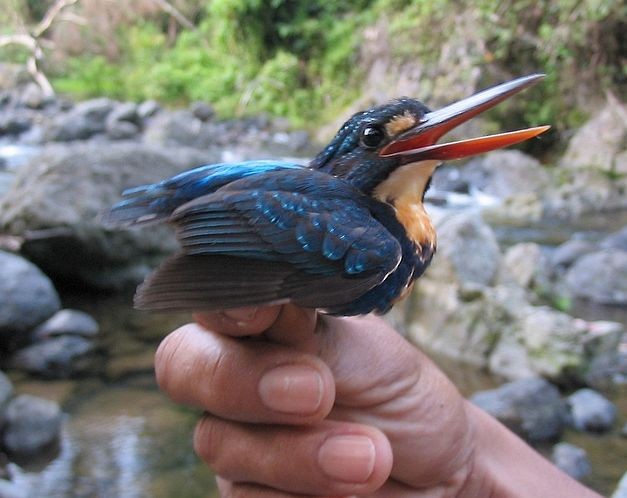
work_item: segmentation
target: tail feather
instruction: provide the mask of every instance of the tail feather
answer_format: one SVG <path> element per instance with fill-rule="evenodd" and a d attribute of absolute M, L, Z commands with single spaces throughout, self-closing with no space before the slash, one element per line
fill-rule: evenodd
<path fill-rule="evenodd" d="M 146 225 L 156 223 L 167 219 L 181 202 L 175 198 L 175 192 L 165 188 L 157 184 L 158 185 L 147 185 L 125 190 L 122 195 L 128 198 L 117 203 L 107 212 L 102 215 L 101 220 L 104 225 L 111 228 L 126 227 L 138 225 Z"/>

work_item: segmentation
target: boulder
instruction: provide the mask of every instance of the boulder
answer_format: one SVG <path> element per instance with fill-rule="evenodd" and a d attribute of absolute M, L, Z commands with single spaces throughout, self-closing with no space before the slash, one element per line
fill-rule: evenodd
<path fill-rule="evenodd" d="M 604 107 L 573 135 L 565 153 L 559 163 L 561 184 L 546 196 L 545 213 L 550 216 L 574 217 L 584 213 L 627 208 L 627 152 L 625 148 L 627 133 L 627 107 L 613 96 L 608 95 L 608 100 Z"/>
<path fill-rule="evenodd" d="M 201 132 L 204 123 L 187 110 L 179 110 L 177 111 L 159 113 L 147 126 L 144 133 L 144 141 L 149 144 L 153 144 L 163 146 L 177 146 L 200 147 L 206 145 L 212 145 L 203 143 Z"/>
<path fill-rule="evenodd" d="M 81 336 L 63 335 L 38 342 L 19 350 L 12 356 L 11 363 L 12 367 L 41 377 L 59 379 L 68 378 L 87 371 L 92 367 L 94 358 L 95 344 L 91 341 Z"/>
<path fill-rule="evenodd" d="M 602 395 L 594 390 L 587 388 L 583 388 L 570 395 L 567 400 L 569 411 L 569 423 L 576 429 L 581 431 L 598 432 L 604 432 L 611 429 L 616 419 L 617 413 L 616 406 Z"/>
<path fill-rule="evenodd" d="M 600 304 L 613 305 L 627 305 L 627 252 L 622 250 L 609 248 L 584 255 L 573 264 L 565 275 L 565 283 L 568 289 L 574 296 L 584 298 Z"/>
<path fill-rule="evenodd" d="M 517 150 L 497 150 L 475 159 L 462 169 L 462 174 L 467 180 L 471 187 L 478 189 L 487 194 L 502 200 L 512 198 L 522 194 L 540 194 L 551 186 L 551 177 L 538 160 Z"/>
<path fill-rule="evenodd" d="M 3 111 L 0 115 L 0 135 L 19 135 L 30 129 L 33 123 L 33 118 L 31 114 L 19 109 L 15 110 Z"/>
<path fill-rule="evenodd" d="M 461 213 L 446 217 L 438 224 L 438 251 L 429 270 L 429 275 L 444 282 L 455 282 L 461 285 L 488 285 L 493 282 L 498 270 L 501 257 L 500 249 L 493 231 L 483 220 L 477 211 Z"/>
<path fill-rule="evenodd" d="M 0 371 L 0 410 L 3 410 L 6 405 L 13 395 L 13 385 L 9 379 L 4 373 Z M 0 420 L 3 418 L 0 416 Z"/>
<path fill-rule="evenodd" d="M 14 349 L 28 342 L 30 330 L 51 316 L 60 309 L 60 299 L 50 279 L 45 275 L 32 263 L 15 254 L 0 251 L 0 307 L 0 347 L 6 350 Z"/>
<path fill-rule="evenodd" d="M 609 235 L 602 240 L 600 244 L 600 248 L 611 249 L 616 249 L 622 251 L 627 252 L 627 225 L 621 229 Z"/>
<path fill-rule="evenodd" d="M 595 244 L 590 241 L 580 238 L 571 238 L 554 249 L 550 257 L 551 266 L 557 271 L 562 271 L 567 269 L 575 263 L 579 258 L 596 250 Z"/>
<path fill-rule="evenodd" d="M 33 341 L 39 341 L 51 337 L 63 335 L 76 335 L 88 338 L 96 336 L 99 331 L 98 323 L 88 314 L 81 311 L 69 309 L 63 309 L 54 314 L 53 316 L 38 326 L 31 334 Z"/>
<path fill-rule="evenodd" d="M 526 289 L 537 289 L 544 288 L 548 285 L 546 276 L 547 266 L 547 259 L 541 247 L 535 243 L 520 243 L 511 247 L 505 252 L 499 274 L 499 281 L 505 283 L 512 283 Z"/>
<path fill-rule="evenodd" d="M 591 474 L 592 469 L 586 452 L 581 448 L 569 443 L 562 442 L 554 445 L 552 452 L 551 459 L 557 467 L 575 479 L 581 481 Z"/>
<path fill-rule="evenodd" d="M 91 143 L 50 146 L 19 169 L 12 187 L 0 201 L 0 231 L 24 238 L 21 251 L 53 277 L 63 281 L 83 283 L 99 289 L 117 289 L 139 281 L 163 256 L 175 250 L 177 246 L 171 230 L 164 226 L 125 230 L 109 230 L 100 220 L 100 215 L 121 199 L 121 192 L 126 188 L 159 181 L 190 167 L 216 161 L 211 152 L 179 148 L 172 150 L 132 143 Z"/>
<path fill-rule="evenodd" d="M 29 496 L 33 496 L 29 492 L 28 487 L 16 483 L 9 480 L 0 478 L 0 497 L 5 498 L 29 498 Z"/>
<path fill-rule="evenodd" d="M 541 378 L 529 378 L 505 384 L 496 389 L 475 393 L 469 400 L 499 420 L 512 430 L 528 441 L 537 442 L 557 439 L 564 428 L 565 406 L 558 389 L 547 381 Z"/>
<path fill-rule="evenodd" d="M 106 132 L 108 137 L 113 140 L 127 140 L 132 138 L 139 134 L 140 130 L 138 126 L 134 123 L 127 121 L 112 121 L 107 123 L 107 127 Z"/>
<path fill-rule="evenodd" d="M 190 109 L 193 115 L 198 119 L 202 121 L 207 121 L 214 117 L 215 112 L 212 106 L 205 102 L 200 101 L 196 101 L 190 105 Z"/>
<path fill-rule="evenodd" d="M 158 113 L 161 107 L 156 101 L 152 100 L 147 100 L 138 105 L 137 110 L 138 117 L 143 121 L 153 116 Z"/>
<path fill-rule="evenodd" d="M 627 107 L 617 99 L 610 95 L 605 106 L 573 135 L 563 156 L 560 161 L 560 167 L 570 170 L 580 170 L 595 169 L 608 172 L 613 171 L 616 155 L 625 150 L 625 139 L 627 135 Z"/>
<path fill-rule="evenodd" d="M 19 100 L 21 105 L 33 109 L 41 109 L 48 101 L 43 91 L 39 85 L 33 82 L 29 82 L 29 83 L 25 85 L 21 92 Z"/>
<path fill-rule="evenodd" d="M 106 98 L 98 98 L 79 103 L 68 112 L 58 115 L 49 123 L 44 131 L 44 138 L 48 141 L 62 141 L 83 140 L 105 131 L 106 127 L 106 119 L 110 112 L 115 108 L 116 104 L 113 100 Z"/>
<path fill-rule="evenodd" d="M 46 449 L 57 442 L 60 434 L 63 416 L 58 403 L 29 395 L 23 394 L 13 399 L 6 408 L 4 430 L 2 436 L 2 443 L 4 450 L 10 454 L 22 457 L 33 456 Z"/>

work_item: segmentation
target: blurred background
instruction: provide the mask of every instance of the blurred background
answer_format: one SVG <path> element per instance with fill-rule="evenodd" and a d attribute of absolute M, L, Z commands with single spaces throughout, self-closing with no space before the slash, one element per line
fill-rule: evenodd
<path fill-rule="evenodd" d="M 550 123 L 548 133 L 515 149 L 494 152 L 465 164 L 451 163 L 439 169 L 426 201 L 438 228 L 439 248 L 433 264 L 410 298 L 389 317 L 407 338 L 431 353 L 467 396 L 508 425 L 565 470 L 605 495 L 627 496 L 627 442 L 627 106 L 627 5 L 612 0 L 479 0 L 356 0 L 352 1 L 250 0 L 0 0 L 0 367 L 0 497 L 215 497 L 213 478 L 191 451 L 191 435 L 198 412 L 171 404 L 157 391 L 152 374 L 153 353 L 160 339 L 189 316 L 152 316 L 132 310 L 133 287 L 177 245 L 168 229 L 110 231 L 97 216 L 118 200 L 124 188 L 150 183 L 203 163 L 277 157 L 306 163 L 352 113 L 399 96 L 414 96 L 433 109 L 514 77 L 539 72 L 548 75 L 540 84 L 456 131 L 459 138 Z"/>

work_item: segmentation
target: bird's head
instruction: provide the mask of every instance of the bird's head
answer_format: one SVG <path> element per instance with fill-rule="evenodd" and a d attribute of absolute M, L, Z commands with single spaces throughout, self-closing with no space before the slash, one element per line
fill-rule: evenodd
<path fill-rule="evenodd" d="M 483 91 L 433 112 L 416 99 L 404 98 L 353 115 L 341 128 L 326 148 L 313 159 L 311 167 L 325 171 L 348 181 L 368 195 L 373 195 L 383 201 L 392 202 L 400 196 L 408 195 L 421 201 L 436 167 L 443 161 L 467 157 L 508 146 L 534 137 L 550 128 L 545 126 L 452 142 L 437 144 L 438 140 L 449 131 L 541 79 L 544 75 L 531 75 L 508 82 Z"/>

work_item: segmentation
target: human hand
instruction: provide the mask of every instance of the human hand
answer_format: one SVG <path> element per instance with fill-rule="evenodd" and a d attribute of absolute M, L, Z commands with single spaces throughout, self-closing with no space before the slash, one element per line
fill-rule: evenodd
<path fill-rule="evenodd" d="M 195 451 L 216 472 L 221 495 L 226 498 L 267 498 L 361 496 L 393 498 L 503 498 L 507 497 L 596 498 L 600 497 L 557 469 L 497 421 L 463 399 L 451 383 L 428 358 L 377 317 L 334 318 L 289 305 L 196 315 L 197 324 L 186 325 L 165 338 L 157 352 L 155 365 L 158 384 L 174 401 L 203 408 L 206 412 L 197 426 L 194 438 Z"/>
<path fill-rule="evenodd" d="M 195 432 L 195 451 L 216 471 L 223 496 L 285 497 L 300 494 L 319 496 L 365 495 L 386 497 L 455 496 L 462 488 L 476 485 L 470 480 L 476 439 L 467 412 L 469 406 L 451 383 L 429 359 L 378 317 L 334 318 L 288 305 L 251 310 L 195 315 L 200 325 L 188 324 L 169 335 L 160 346 L 156 358 L 157 379 L 162 389 L 178 402 L 201 407 L 206 411 Z"/>

